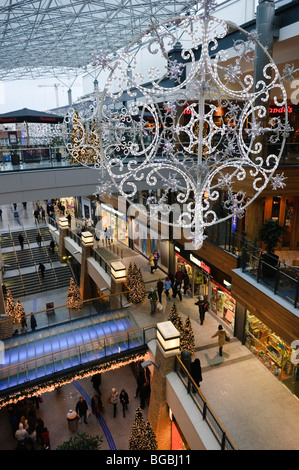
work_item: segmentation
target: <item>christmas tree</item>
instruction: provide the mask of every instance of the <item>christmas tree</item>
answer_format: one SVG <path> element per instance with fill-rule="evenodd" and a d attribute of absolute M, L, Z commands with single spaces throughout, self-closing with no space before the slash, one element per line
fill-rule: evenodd
<path fill-rule="evenodd" d="M 131 289 L 132 285 L 132 281 L 133 267 L 132 263 L 131 261 L 127 270 L 127 277 L 126 282 L 128 289 Z"/>
<path fill-rule="evenodd" d="M 148 420 L 146 423 L 144 420 L 142 411 L 140 407 L 137 407 L 133 424 L 129 441 L 129 450 L 157 450 L 158 446 L 157 447 L 157 442 L 155 434 Z"/>
<path fill-rule="evenodd" d="M 195 342 L 194 335 L 190 318 L 191 317 L 187 316 L 184 326 L 181 331 L 180 342 L 180 350 L 183 351 L 189 351 L 192 355 L 195 351 Z"/>
<path fill-rule="evenodd" d="M 131 303 L 135 304 L 139 303 L 143 301 L 146 295 L 146 290 L 141 270 L 134 262 L 134 265 L 130 271 L 129 276 L 127 272 L 127 285 L 130 290 L 129 294 L 128 295 L 128 299 Z"/>
<path fill-rule="evenodd" d="M 169 319 L 180 333 L 182 333 L 181 332 L 183 328 L 183 323 L 181 318 L 177 311 L 176 305 L 174 302 L 173 304 L 170 311 L 168 319 Z"/>
<path fill-rule="evenodd" d="M 81 310 L 83 306 L 83 302 L 78 288 L 73 278 L 71 278 L 70 281 L 70 285 L 68 290 L 67 299 L 67 306 L 69 309 L 80 310 Z"/>
<path fill-rule="evenodd" d="M 14 320 L 15 316 L 15 304 L 14 299 L 10 290 L 7 291 L 7 296 L 5 313 Z"/>
<path fill-rule="evenodd" d="M 23 307 L 19 299 L 16 303 L 14 313 L 14 323 L 21 323 L 23 318 L 23 323 L 25 319 L 25 323 L 26 321 L 25 316 L 25 312 Z M 23 327 L 23 324 L 22 325 Z"/>

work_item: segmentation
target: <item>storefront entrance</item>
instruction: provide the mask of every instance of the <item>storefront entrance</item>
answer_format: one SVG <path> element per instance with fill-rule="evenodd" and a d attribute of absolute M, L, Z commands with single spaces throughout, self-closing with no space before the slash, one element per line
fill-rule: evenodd
<path fill-rule="evenodd" d="M 299 371 L 298 364 L 294 364 L 292 360 L 292 350 L 291 346 L 287 344 L 266 325 L 253 315 L 247 309 L 246 314 L 245 339 L 245 344 L 272 373 L 280 380 L 295 394 L 299 397 Z"/>

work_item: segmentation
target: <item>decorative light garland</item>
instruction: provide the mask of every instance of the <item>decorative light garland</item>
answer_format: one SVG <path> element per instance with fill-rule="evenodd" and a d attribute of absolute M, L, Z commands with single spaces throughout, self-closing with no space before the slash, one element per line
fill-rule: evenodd
<path fill-rule="evenodd" d="M 97 373 L 102 373 L 118 369 L 133 362 L 142 361 L 146 359 L 148 352 L 143 353 L 135 353 L 125 357 L 116 359 L 94 367 L 77 372 L 71 373 L 57 380 L 50 380 L 40 385 L 36 385 L 32 387 L 28 387 L 25 391 L 21 391 L 9 394 L 9 396 L 4 397 L 0 397 L 0 409 L 8 405 L 17 403 L 19 401 L 29 397 L 39 396 L 45 393 L 54 391 L 57 388 L 70 383 L 76 380 L 87 378 Z"/>
<path fill-rule="evenodd" d="M 139 181 L 145 181 L 149 190 L 164 188 L 162 197 L 149 204 L 147 210 L 152 218 L 158 219 L 160 214 L 169 214 L 172 209 L 167 199 L 169 193 L 175 191 L 176 199 L 182 210 L 174 222 L 162 222 L 187 229 L 194 248 L 199 250 L 205 238 L 204 229 L 235 216 L 242 217 L 247 207 L 270 182 L 274 190 L 285 185 L 283 175 L 275 175 L 289 131 L 287 99 L 283 81 L 271 56 L 258 40 L 256 31 L 249 33 L 234 24 L 209 16 L 215 2 L 203 0 L 204 13 L 200 16 L 186 16 L 159 24 L 152 24 L 146 32 L 134 40 L 119 56 L 114 63 L 104 51 L 93 57 L 93 63 L 109 69 L 110 73 L 101 96 L 97 95 L 89 114 L 80 115 L 80 132 L 70 135 L 75 113 L 72 109 L 65 118 L 65 132 L 66 146 L 72 157 L 83 165 L 90 165 L 90 153 L 94 161 L 94 167 L 100 171 L 99 192 L 117 193 L 132 203 L 137 194 Z M 268 63 L 262 70 L 262 78 L 255 83 L 253 74 L 257 48 L 262 51 Z M 237 40 L 232 41 L 229 49 L 221 50 L 218 41 L 233 31 L 238 34 Z M 276 107 L 283 108 L 285 113 L 269 119 L 268 112 L 270 98 Z M 156 64 L 148 67 L 147 74 L 138 70 L 144 62 L 145 47 L 148 54 L 146 63 L 151 64 L 151 57 L 157 57 Z M 216 204 L 222 200 L 225 211 L 217 213 Z M 276 145 L 276 151 L 268 153 L 267 145 Z M 157 66 L 163 60 L 164 70 Z M 243 190 L 245 181 L 249 190 Z"/>

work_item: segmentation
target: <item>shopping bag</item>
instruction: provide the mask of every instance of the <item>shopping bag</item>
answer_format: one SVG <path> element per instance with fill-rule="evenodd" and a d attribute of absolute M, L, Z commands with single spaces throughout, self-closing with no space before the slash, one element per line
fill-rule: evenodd
<path fill-rule="evenodd" d="M 163 308 L 161 303 L 159 302 L 157 302 L 157 307 L 156 305 L 157 310 L 161 311 Z"/>

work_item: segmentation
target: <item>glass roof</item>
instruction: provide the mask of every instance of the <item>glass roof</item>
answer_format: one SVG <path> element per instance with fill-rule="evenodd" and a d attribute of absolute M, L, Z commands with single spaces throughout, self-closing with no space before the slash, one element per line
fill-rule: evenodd
<path fill-rule="evenodd" d="M 148 28 L 152 22 L 161 22 L 186 13 L 199 3 L 194 0 L 18 0 L 0 0 L 0 80 L 4 81 L 17 79 L 34 78 L 50 76 L 64 76 L 69 78 L 83 74 L 92 62 L 92 55 L 101 50 L 112 54 L 124 47 Z"/>

